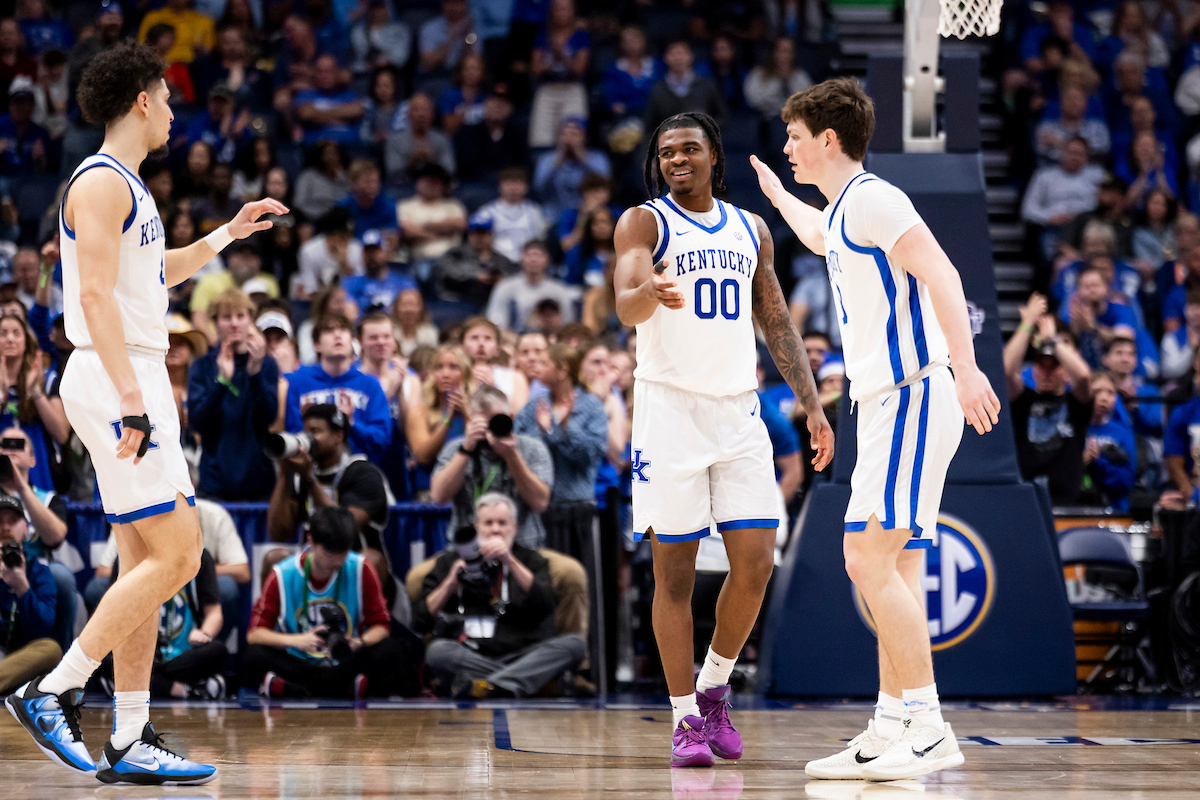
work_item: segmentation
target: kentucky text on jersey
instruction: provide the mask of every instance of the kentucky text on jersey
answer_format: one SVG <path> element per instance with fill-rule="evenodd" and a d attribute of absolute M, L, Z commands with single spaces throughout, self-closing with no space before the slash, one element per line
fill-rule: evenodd
<path fill-rule="evenodd" d="M 367 408 L 369 399 L 365 394 L 352 388 L 339 387 L 331 389 L 319 389 L 305 392 L 300 394 L 300 404 L 302 408 L 306 408 L 310 405 L 323 404 L 330 404 L 337 405 L 343 396 L 350 401 L 354 408 L 359 410 Z"/>
<path fill-rule="evenodd" d="M 676 277 L 681 276 L 686 273 L 709 269 L 730 270 L 746 276 L 752 275 L 755 262 L 745 254 L 729 250 L 721 250 L 709 248 L 684 252 L 675 254 L 676 270 Z"/>
<path fill-rule="evenodd" d="M 141 237 L 140 246 L 144 246 L 154 242 L 165 237 L 165 230 L 159 217 L 155 216 L 152 220 L 141 225 Z"/>

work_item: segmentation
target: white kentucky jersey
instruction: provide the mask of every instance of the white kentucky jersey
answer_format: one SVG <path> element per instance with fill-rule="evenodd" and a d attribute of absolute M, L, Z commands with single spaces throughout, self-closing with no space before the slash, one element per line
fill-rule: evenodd
<path fill-rule="evenodd" d="M 752 310 L 752 282 L 758 260 L 759 238 L 748 212 L 714 198 L 714 208 L 703 214 L 685 211 L 667 195 L 642 204 L 654 214 L 660 237 L 653 255 L 654 264 L 667 261 L 664 276 L 675 282 L 687 305 L 678 311 L 659 305 L 649 319 L 637 325 L 637 379 L 667 383 L 684 390 L 714 396 L 730 396 L 757 389 L 756 364 L 757 355 Z"/>
<path fill-rule="evenodd" d="M 140 179 L 110 155 L 99 153 L 85 159 L 75 171 L 64 193 L 59 215 L 65 333 L 76 348 L 91 347 L 93 343 L 80 301 L 80 268 L 75 233 L 66 223 L 65 208 L 70 188 L 81 173 L 94 168 L 112 168 L 128 183 L 133 208 L 123 223 L 119 256 L 118 276 L 114 292 L 126 345 L 164 352 L 169 348 L 169 337 L 165 320 L 169 302 L 165 278 L 165 231 L 154 199 Z"/>
<path fill-rule="evenodd" d="M 933 309 L 927 286 L 890 260 L 887 254 L 903 234 L 923 221 L 904 192 L 866 171 L 852 178 L 823 214 L 823 229 L 828 273 L 834 293 L 833 300 L 840 330 L 851 399 L 861 402 L 913 380 L 916 375 L 931 365 L 949 365 L 948 347 Z"/>

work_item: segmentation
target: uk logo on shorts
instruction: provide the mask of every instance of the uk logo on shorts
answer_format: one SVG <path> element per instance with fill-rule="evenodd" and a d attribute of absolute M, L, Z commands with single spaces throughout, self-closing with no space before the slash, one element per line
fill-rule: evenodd
<path fill-rule="evenodd" d="M 922 551 L 925 555 L 921 584 L 924 589 L 932 649 L 936 652 L 954 647 L 971 636 L 987 617 L 993 601 L 996 583 L 996 573 L 992 556 L 978 533 L 962 520 L 943 513 L 939 515 L 934 546 Z M 866 625 L 875 633 L 875 625 L 860 593 L 854 588 L 855 607 Z"/>
<path fill-rule="evenodd" d="M 633 450 L 633 458 L 630 467 L 633 481 L 644 482 L 648 483 L 650 479 L 646 476 L 646 471 L 651 465 L 650 460 L 643 460 L 642 455 L 643 451 L 640 449 Z"/>
<path fill-rule="evenodd" d="M 113 430 L 118 441 L 121 439 L 123 432 L 122 420 L 112 420 L 109 424 Z M 147 450 L 155 450 L 159 448 L 159 445 L 151 439 L 148 446 Z M 152 423 L 150 427 L 152 436 L 156 430 L 156 426 Z"/>

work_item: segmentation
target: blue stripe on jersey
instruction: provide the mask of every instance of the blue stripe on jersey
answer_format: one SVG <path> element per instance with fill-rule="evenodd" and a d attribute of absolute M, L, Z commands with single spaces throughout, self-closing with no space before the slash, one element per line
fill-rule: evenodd
<path fill-rule="evenodd" d="M 756 252 L 759 248 L 759 243 L 758 238 L 747 218 L 739 207 L 733 207 L 738 216 L 740 217 L 748 232 L 754 245 Z"/>
<path fill-rule="evenodd" d="M 929 408 L 930 378 L 926 377 L 922 382 L 923 392 L 920 411 L 914 465 L 911 482 L 910 497 L 910 528 L 918 535 L 923 531 L 917 523 L 919 496 L 928 423 Z"/>
<path fill-rule="evenodd" d="M 696 220 L 688 216 L 671 201 L 669 195 L 665 195 L 661 198 L 663 202 L 676 213 L 700 229 L 711 234 L 718 232 L 726 224 L 728 216 L 724 204 L 714 198 L 714 201 L 717 205 L 720 211 L 720 218 L 714 227 L 707 227 Z"/>
<path fill-rule="evenodd" d="M 933 545 L 932 539 L 917 538 L 915 534 L 905 545 L 903 549 L 909 550 L 914 549 L 931 549 Z"/>
<path fill-rule="evenodd" d="M 657 265 L 665 252 L 669 242 L 670 231 L 665 217 L 659 209 L 650 203 L 646 203 L 642 206 L 651 209 L 661 220 L 663 231 L 663 235 L 659 246 L 653 256 L 653 265 Z"/>
<path fill-rule="evenodd" d="M 64 192 L 60 207 L 60 217 L 64 229 L 71 240 L 75 240 L 75 233 L 65 221 L 65 206 L 69 190 L 74 181 L 85 172 L 95 167 L 106 166 L 116 169 L 106 162 L 96 162 L 83 168 L 71 178 Z M 129 186 L 131 197 L 132 207 L 130 213 L 123 223 L 122 233 L 127 232 L 135 220 L 138 208 L 136 196 L 132 186 Z"/>
<path fill-rule="evenodd" d="M 884 498 L 886 519 L 883 523 L 884 529 L 893 529 L 895 524 L 895 495 L 904 436 L 904 431 L 910 396 L 910 386 L 905 386 L 900 388 L 900 396 L 889 459 Z"/>
<path fill-rule="evenodd" d="M 908 281 L 910 316 L 912 321 L 914 340 L 919 362 L 917 369 L 921 369 L 928 365 L 929 361 L 920 302 L 918 285 L 916 279 L 910 273 Z"/>
<path fill-rule="evenodd" d="M 883 250 L 875 247 L 860 247 L 850 242 L 845 232 L 844 217 L 842 223 L 842 237 L 846 245 L 854 252 L 873 256 L 877 264 L 890 307 L 890 312 L 887 325 L 887 332 L 889 355 L 895 383 L 899 385 L 904 379 L 904 371 L 900 353 L 896 307 L 897 288 L 891 272 L 891 267 Z"/>
<path fill-rule="evenodd" d="M 833 208 L 830 214 L 830 224 L 831 224 L 837 209 L 849 188 L 853 185 L 856 180 L 861 177 L 870 174 L 865 171 L 856 175 L 849 180 L 833 205 Z"/>

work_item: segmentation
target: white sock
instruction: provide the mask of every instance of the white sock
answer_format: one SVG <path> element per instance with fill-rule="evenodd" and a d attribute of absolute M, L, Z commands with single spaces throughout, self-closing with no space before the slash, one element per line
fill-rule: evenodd
<path fill-rule="evenodd" d="M 111 740 L 114 749 L 119 750 L 126 748 L 141 738 L 145 726 L 149 721 L 149 691 L 135 692 L 119 692 L 114 692 L 114 725 Z"/>
<path fill-rule="evenodd" d="M 697 691 L 702 692 L 708 689 L 729 684 L 729 678 L 738 658 L 727 658 L 715 653 L 710 645 L 701 671 L 697 679 L 696 686 Z"/>
<path fill-rule="evenodd" d="M 905 701 L 880 691 L 878 695 L 874 718 L 875 728 L 878 735 L 886 739 L 890 739 L 900 735 L 903 731 L 903 720 L 908 717 Z"/>
<path fill-rule="evenodd" d="M 680 721 L 686 716 L 701 716 L 698 705 L 695 693 L 691 693 L 687 695 L 678 697 L 674 696 L 670 697 L 673 715 L 673 729 L 678 726 Z"/>
<path fill-rule="evenodd" d="M 944 728 L 945 723 L 941 714 L 936 682 L 928 686 L 916 689 L 903 689 L 903 698 L 906 712 L 909 717 L 920 724 L 940 729 Z"/>
<path fill-rule="evenodd" d="M 39 682 L 38 689 L 43 692 L 59 695 L 72 689 L 82 689 L 101 663 L 92 659 L 83 652 L 77 640 L 71 644 L 67 652 L 57 666 Z"/>

